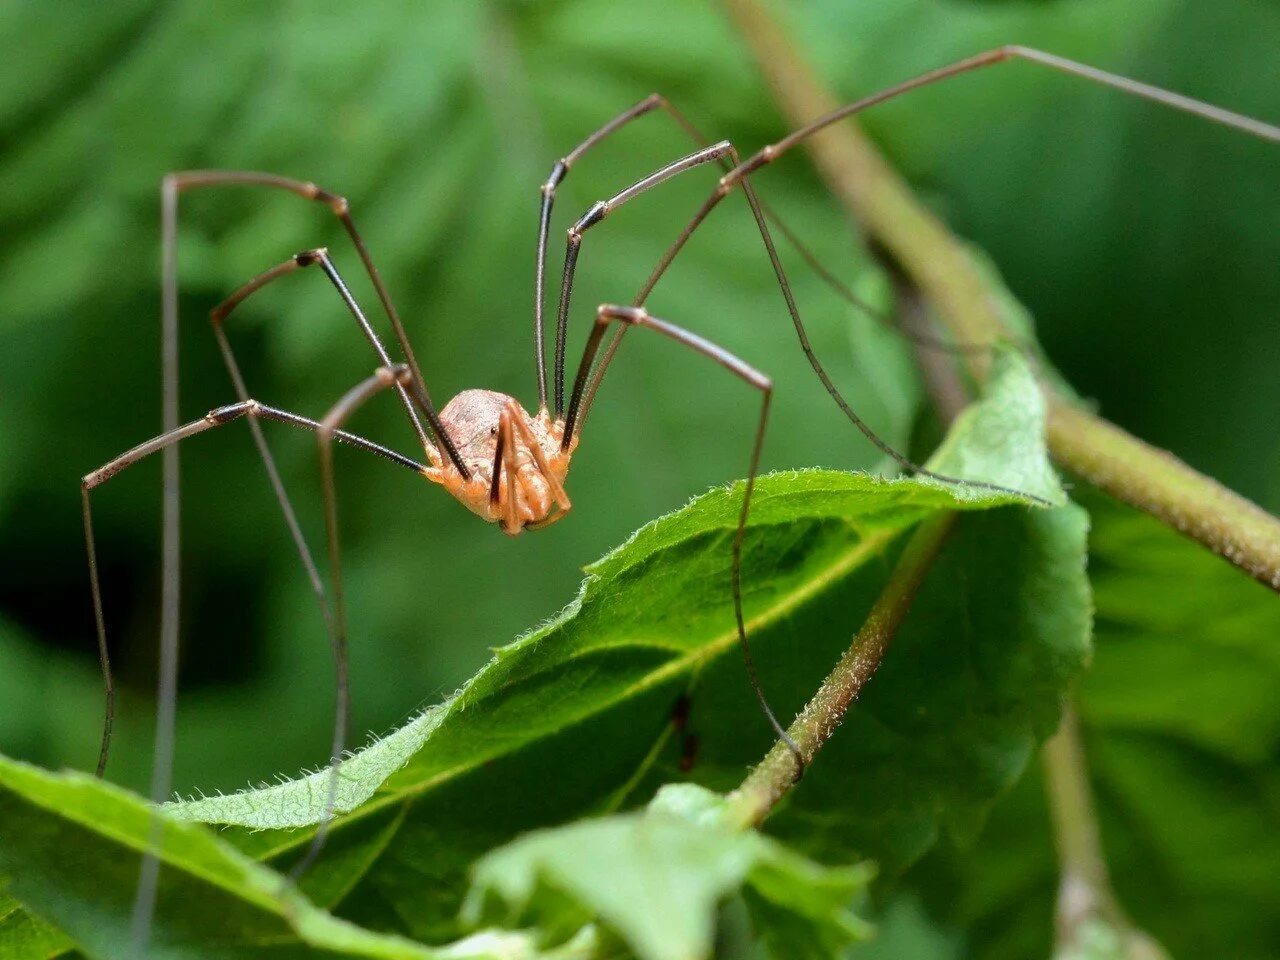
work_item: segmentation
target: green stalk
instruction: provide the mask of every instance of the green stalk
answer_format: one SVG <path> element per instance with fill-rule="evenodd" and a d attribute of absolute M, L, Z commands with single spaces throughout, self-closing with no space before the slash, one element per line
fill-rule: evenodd
<path fill-rule="evenodd" d="M 1261 508 L 1192 468 L 1170 453 L 1143 442 L 1101 418 L 1051 396 L 1046 436 L 1051 453 L 1061 463 L 1100 489 L 1155 516 L 1170 527 L 1204 545 L 1272 589 L 1280 592 L 1280 522 Z"/>
<path fill-rule="evenodd" d="M 853 643 L 787 731 L 807 766 L 835 731 L 864 686 L 878 668 L 955 521 L 955 513 L 944 513 L 922 523 L 912 534 L 889 579 Z M 732 821 L 743 827 L 759 825 L 795 782 L 799 772 L 796 757 L 785 743 L 779 741 L 730 797 L 729 815 Z"/>
<path fill-rule="evenodd" d="M 1112 891 L 1095 815 L 1085 759 L 1074 708 L 1068 706 L 1064 711 L 1059 731 L 1045 744 L 1042 759 L 1054 836 L 1062 874 L 1058 919 L 1059 927 L 1074 925 L 1080 916 L 1101 915 L 1110 920 L 1118 919 L 1118 906 Z"/>
<path fill-rule="evenodd" d="M 1153 447 L 1046 387 L 1048 406 L 1047 440 L 1051 455 L 1060 464 L 1121 501 L 1145 511 L 1224 558 L 1274 590 L 1280 591 L 1280 520 L 1166 452 Z M 908 185 L 853 123 L 847 120 L 804 141 L 819 171 L 840 202 L 891 255 L 936 310 L 938 316 L 958 341 L 990 343 L 1007 336 L 999 306 L 1012 296 L 978 268 L 965 246 L 916 198 Z M 752 50 L 784 114 L 797 126 L 840 106 L 777 24 L 755 0 L 722 0 Z M 979 351 L 968 356 L 971 371 L 980 381 L 989 360 Z"/>
<path fill-rule="evenodd" d="M 1122 909 L 1111 886 L 1093 804 L 1084 751 L 1075 710 L 1069 705 L 1064 711 L 1060 730 L 1044 745 L 1042 760 L 1055 842 L 1058 852 L 1061 874 L 1055 915 L 1057 958 L 1085 957 L 1101 942 L 1110 942 L 1125 960 L 1169 960 L 1162 947 L 1147 934 L 1134 926 Z"/>

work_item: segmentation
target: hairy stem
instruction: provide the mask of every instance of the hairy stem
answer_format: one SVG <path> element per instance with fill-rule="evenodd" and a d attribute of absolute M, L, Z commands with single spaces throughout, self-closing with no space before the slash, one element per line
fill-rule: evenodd
<path fill-rule="evenodd" d="M 1169 454 L 1151 446 L 1047 389 L 1049 414 L 1047 441 L 1054 460 L 1118 499 L 1147 512 L 1221 556 L 1272 589 L 1280 591 L 1280 520 Z M 893 257 L 931 303 L 957 340 L 988 343 L 1006 335 L 999 306 L 1010 295 L 980 269 L 958 239 L 916 198 L 908 185 L 852 122 L 845 121 L 804 141 L 823 177 L 843 205 Z M 750 46 L 784 114 L 797 126 L 839 106 L 774 20 L 753 0 L 722 0 L 738 28 Z M 968 356 L 971 372 L 981 380 L 989 360 L 980 352 Z"/>
<path fill-rule="evenodd" d="M 1274 590 L 1280 591 L 1280 525 L 1274 516 L 1210 478 L 1199 473 L 1168 452 L 1142 442 L 1111 423 L 1059 400 L 1049 403 L 1046 441 L 1057 460 L 1096 486 L 1160 519 L 1163 523 L 1201 543 Z"/>
<path fill-rule="evenodd" d="M 787 731 L 807 765 L 840 725 L 848 709 L 879 666 L 954 523 L 956 514 L 944 513 L 923 523 L 912 533 L 889 580 L 852 644 Z M 741 827 L 759 825 L 795 782 L 798 771 L 796 757 L 785 742 L 779 740 L 730 798 L 730 818 Z"/>

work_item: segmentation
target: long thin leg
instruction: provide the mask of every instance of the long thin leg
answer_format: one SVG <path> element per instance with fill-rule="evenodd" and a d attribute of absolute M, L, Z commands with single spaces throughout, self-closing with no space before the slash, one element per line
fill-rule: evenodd
<path fill-rule="evenodd" d="M 287 527 L 328 630 L 331 615 L 323 582 L 276 463 L 257 418 L 252 417 L 247 420 L 251 435 L 286 523 Z M 224 319 L 235 307 L 252 293 L 276 278 L 297 269 L 296 257 L 251 280 L 210 312 L 210 321 L 219 350 L 239 400 L 244 403 L 251 399 L 248 388 L 223 325 Z"/>
<path fill-rule="evenodd" d="M 504 452 L 507 438 L 505 432 L 500 427 L 497 437 L 491 474 L 489 499 L 491 505 L 499 505 L 501 494 L 501 472 L 504 462 Z"/>
<path fill-rule="evenodd" d="M 643 307 L 653 289 L 692 235 L 724 196 L 718 184 L 716 189 L 668 248 L 632 302 L 632 306 Z M 622 325 L 616 329 L 596 369 L 596 373 L 585 389 L 578 423 L 584 422 L 592 407 L 601 382 L 631 325 Z M 737 165 L 736 156 L 732 165 Z"/>
<path fill-rule="evenodd" d="M 503 521 L 503 531 L 512 536 L 518 534 L 521 524 L 520 518 L 518 472 L 516 460 L 516 451 L 512 423 L 512 414 L 510 410 L 503 410 L 499 418 L 499 433 L 503 449 L 502 470 L 507 479 L 507 498 L 505 504 L 505 515 Z"/>
<path fill-rule="evenodd" d="M 108 759 L 114 719 L 115 699 L 114 683 L 106 637 L 103 609 L 90 503 L 89 488 L 82 485 L 82 513 L 89 571 L 100 668 L 104 689 L 104 710 L 103 729 L 95 775 L 100 780 L 104 775 Z"/>
<path fill-rule="evenodd" d="M 268 173 L 238 170 L 197 170 L 169 174 L 165 179 L 165 193 L 177 193 L 196 188 L 232 185 L 253 185 L 283 190 L 308 200 L 325 204 L 339 220 L 357 251 L 387 315 L 410 370 L 415 396 L 430 407 L 430 397 L 417 360 L 406 331 L 373 259 L 350 214 L 350 205 L 345 197 L 324 189 L 312 182 L 296 180 Z"/>
<path fill-rule="evenodd" d="M 323 424 L 278 408 L 270 407 L 251 399 L 210 411 L 205 417 L 168 431 L 135 447 L 82 478 L 82 501 L 85 535 L 98 644 L 107 695 L 98 776 L 104 772 L 108 758 L 114 713 L 114 699 L 90 502 L 90 492 L 128 467 L 156 452 L 172 450 L 180 441 L 243 417 L 271 419 L 299 428 L 316 432 L 326 429 Z M 158 885 L 160 863 L 158 853 L 160 835 L 154 826 L 149 841 L 149 852 L 143 859 L 132 913 L 130 938 L 133 956 L 144 956 Z M 169 726 L 168 752 L 155 756 L 155 770 L 163 770 L 165 781 L 160 800 L 168 794 L 169 763 L 172 757 L 172 729 L 176 700 L 177 635 L 167 668 L 172 672 L 168 689 L 162 682 L 160 696 L 167 696 L 167 717 L 157 718 Z M 427 466 L 362 437 L 345 431 L 332 431 L 332 437 L 367 451 L 420 474 L 427 470 Z M 340 671 L 341 703 L 345 697 L 345 667 Z M 342 723 L 345 736 L 345 712 L 334 724 Z M 153 771 L 153 791 L 157 777 Z"/>
<path fill-rule="evenodd" d="M 161 607 L 156 716 L 149 797 L 157 810 L 171 787 L 176 701 L 180 607 L 180 464 L 177 445 L 165 448 L 162 461 L 162 486 Z M 167 177 L 162 185 L 162 429 L 166 434 L 178 430 L 179 405 L 178 316 L 176 248 L 177 236 L 177 185 Z M 143 857 L 130 920 L 130 937 L 133 955 L 143 956 L 149 935 L 159 876 L 159 849 L 163 827 L 158 812 L 152 819 L 148 840 L 148 854 Z M 105 768 L 106 736 L 98 768 Z M 106 646 L 100 642 L 100 656 Z"/>
<path fill-rule="evenodd" d="M 742 180 L 741 185 L 773 268 L 803 351 L 829 394 L 854 426 L 880 450 L 905 470 L 946 483 L 1018 494 L 1042 503 L 1048 503 L 1040 497 L 993 483 L 956 477 L 934 471 L 917 464 L 884 440 L 856 413 L 834 384 L 812 347 L 788 280 L 753 187 L 748 181 Z M 647 287 L 650 291 L 653 285 L 696 229 L 733 187 L 722 179 L 716 190 L 667 252 Z M 587 392 L 589 400 L 593 398 L 621 337 L 615 336 L 611 349 L 601 361 L 594 380 Z"/>
<path fill-rule="evenodd" d="M 652 94 L 609 121 L 586 138 L 576 147 L 555 163 L 547 180 L 540 189 L 541 197 L 537 249 L 534 298 L 534 331 L 535 361 L 538 385 L 539 410 L 547 409 L 547 383 L 545 357 L 545 290 L 547 247 L 556 190 L 576 161 L 597 144 L 630 122 L 657 108 L 672 109 L 659 94 Z"/>
<path fill-rule="evenodd" d="M 728 192 L 722 179 L 710 196 L 703 204 L 664 253 L 646 281 L 632 301 L 632 306 L 643 307 L 652 291 L 696 230 L 700 226 Z M 631 325 L 624 325 L 617 328 L 598 365 L 594 376 L 584 390 L 579 423 L 585 420 L 590 411 L 603 378 Z M 733 167 L 737 167 L 739 162 L 735 153 L 732 158 Z"/>
<path fill-rule="evenodd" d="M 659 93 L 653 93 L 607 122 L 554 164 L 547 180 L 541 187 L 541 195 L 534 297 L 534 344 L 539 396 L 539 409 L 547 409 L 547 393 L 544 338 L 545 288 L 547 245 L 556 190 L 574 164 L 590 149 L 631 122 L 656 110 L 662 111 L 699 147 L 707 147 L 711 142 L 684 114 Z M 991 347 L 982 344 L 962 345 L 914 331 L 905 331 L 894 325 L 891 319 L 859 298 L 829 270 L 819 260 L 782 218 L 766 204 L 760 203 L 766 217 L 783 235 L 815 273 L 841 297 L 879 322 L 927 348 L 948 351 L 962 350 L 987 351 Z M 723 157 L 720 163 L 727 173 L 733 165 Z M 624 326 L 617 329 L 619 334 L 629 328 Z M 641 294 L 641 303 L 647 295 L 647 290 Z M 611 343 L 609 353 L 617 350 Z"/>
<path fill-rule="evenodd" d="M 963 480 L 923 470 L 885 443 L 856 415 L 832 382 L 812 349 L 790 287 L 748 175 L 782 155 L 809 136 L 842 119 L 920 87 L 1012 59 L 1021 59 L 1041 64 L 1275 142 L 1280 142 L 1280 128 L 1199 101 L 1029 48 L 1008 45 L 931 71 L 842 107 L 814 121 L 773 144 L 767 145 L 722 177 L 721 182 L 665 254 L 636 301 L 640 305 L 695 230 L 734 187 L 741 185 L 752 209 L 802 347 L 813 368 L 836 403 L 867 438 L 906 469 L 949 482 L 1000 489 L 995 485 Z M 597 369 L 595 377 L 586 390 L 584 413 L 588 410 L 624 330 L 619 330 Z"/>
<path fill-rule="evenodd" d="M 367 248 L 350 215 L 347 199 L 310 183 L 253 171 L 205 171 L 172 172 L 163 179 L 161 189 L 162 233 L 162 431 L 166 434 L 178 429 L 179 405 L 177 252 L 178 194 L 190 189 L 237 184 L 254 185 L 285 190 L 303 198 L 327 204 L 353 242 L 386 311 L 411 372 L 413 397 L 434 424 L 438 424 L 415 354 L 394 305 Z M 176 694 L 180 592 L 180 466 L 177 446 L 168 446 L 163 454 L 162 523 L 162 588 L 157 719 L 150 795 L 157 806 L 168 794 L 171 780 L 174 709 Z M 157 857 L 145 857 L 131 924 L 131 936 L 137 955 L 145 948 L 159 867 Z M 159 842 L 161 826 L 158 818 L 152 828 L 151 845 Z M 442 443 L 451 446 L 441 433 Z"/>
<path fill-rule="evenodd" d="M 326 841 L 335 811 L 349 723 L 350 707 L 347 633 L 341 559 L 336 483 L 333 467 L 333 442 L 342 438 L 341 426 L 371 398 L 390 388 L 400 386 L 410 375 L 405 364 L 394 367 L 385 366 L 344 394 L 328 412 L 315 431 L 321 472 L 333 608 L 330 636 L 336 679 L 335 719 L 330 762 L 330 774 L 324 807 L 317 831 L 305 855 L 290 871 L 290 878 L 296 881 L 316 860 Z"/>
<path fill-rule="evenodd" d="M 271 420 L 313 432 L 319 431 L 323 425 L 319 422 L 251 399 L 212 410 L 205 416 L 140 444 L 82 478 L 82 504 L 91 589 L 106 695 L 106 707 L 98 770 L 99 777 L 104 772 L 109 754 L 114 714 L 113 682 L 107 642 L 97 555 L 90 504 L 91 492 L 118 474 L 154 453 L 170 449 L 180 441 L 242 418 Z M 425 471 L 427 466 L 363 437 L 344 431 L 336 431 L 336 439 L 418 473 Z"/>
<path fill-rule="evenodd" d="M 1207 103 L 1041 51 L 1017 45 L 1009 45 L 982 53 L 920 75 L 837 109 L 807 124 L 776 143 L 765 146 L 725 175 L 717 191 L 691 226 L 695 228 L 725 194 L 723 189 L 741 182 L 751 198 L 751 192 L 746 176 L 776 159 L 812 135 L 839 121 L 918 88 L 996 64 L 1018 59 L 1042 65 L 1274 142 L 1280 142 L 1280 128 Z M 655 272 L 658 277 L 693 230 L 689 229 L 680 238 Z M 986 349 L 982 344 L 952 344 L 948 347 L 958 351 Z M 810 265 L 821 274 L 826 272 L 820 265 L 810 260 Z M 785 225 L 775 221 L 775 225 L 785 234 L 790 232 Z M 763 209 L 763 205 L 756 197 L 754 206 Z M 656 281 L 656 276 L 650 280 L 649 290 Z M 780 278 L 786 292 L 785 278 Z"/>
<path fill-rule="evenodd" d="M 642 308 L 631 306 L 605 305 L 600 307 L 575 378 L 574 389 L 566 422 L 563 449 L 567 449 L 572 441 L 573 429 L 582 393 L 606 328 L 614 321 L 649 328 L 682 344 L 711 359 L 760 392 L 762 403 L 732 549 L 731 584 L 737 632 L 749 681 L 764 714 L 775 733 L 791 750 L 797 761 L 797 780 L 804 770 L 804 761 L 797 746 L 777 719 L 764 693 L 753 658 L 744 619 L 741 589 L 741 556 L 752 495 L 762 453 L 773 389 L 771 379 L 724 349 L 700 336 L 668 322 L 651 316 Z"/>
<path fill-rule="evenodd" d="M 317 249 L 300 253 L 253 279 L 234 292 L 211 312 L 211 322 L 225 363 L 241 400 L 248 400 L 248 391 L 223 326 L 224 320 L 237 306 L 254 293 L 276 279 L 315 263 L 319 263 L 386 369 L 391 365 L 387 351 L 346 286 L 326 250 Z M 293 538 L 321 607 L 337 665 L 340 712 L 336 721 L 344 726 L 335 732 L 335 743 L 344 742 L 348 695 L 346 679 L 345 624 L 336 624 L 325 598 L 323 583 L 297 520 L 257 418 L 250 418 L 249 425 Z M 394 379 L 386 385 L 394 385 L 428 455 L 433 452 L 416 416 L 404 383 Z M 308 867 L 323 845 L 323 835 L 318 833 L 310 852 L 296 870 L 298 875 Z M 454 452 L 452 442 L 440 449 L 445 453 Z M 448 441 L 447 433 L 441 429 L 436 435 Z M 328 447 L 324 446 L 322 456 L 328 456 Z M 336 560 L 331 557 L 331 569 L 335 569 Z"/>
<path fill-rule="evenodd" d="M 223 321 L 239 304 L 271 282 L 305 267 L 318 264 L 341 298 L 383 366 L 390 367 L 394 364 L 385 346 L 351 293 L 326 248 L 317 248 L 300 253 L 254 278 L 235 291 L 211 311 L 211 320 L 224 357 L 234 381 L 239 379 L 237 366 L 222 328 Z M 425 414 L 439 445 L 440 457 L 448 457 L 465 477 L 467 470 L 446 430 L 440 422 L 434 407 L 429 406 Z M 430 455 L 432 446 L 417 416 L 410 392 L 410 384 L 396 383 L 395 387 L 411 423 L 425 451 Z"/>
<path fill-rule="evenodd" d="M 167 174 L 162 183 L 162 302 L 163 432 L 178 428 L 178 308 L 176 259 L 179 194 L 187 190 L 230 185 L 252 185 L 278 189 L 327 205 L 342 224 L 357 251 L 391 323 L 412 375 L 410 384 L 415 402 L 426 416 L 442 450 L 465 478 L 469 474 L 434 410 L 412 346 L 387 289 L 351 215 L 347 199 L 311 183 L 259 172 L 204 170 Z M 161 645 L 160 650 L 160 688 L 152 798 L 158 804 L 168 793 L 172 722 L 166 705 L 172 701 L 175 684 L 180 591 L 179 466 L 177 446 L 171 446 L 164 452 Z M 328 615 L 318 574 L 264 438 L 254 422 L 251 432 L 326 620 Z M 241 401 L 248 400 L 247 389 L 225 342 L 219 344 Z M 351 309 L 354 303 L 340 277 L 330 276 Z M 367 336 L 376 336 L 356 305 L 353 310 Z M 422 425 L 411 408 L 408 415 L 419 437 L 425 441 Z M 240 299 L 275 277 L 263 275 Z M 389 365 L 385 349 L 379 349 L 380 360 Z"/>
<path fill-rule="evenodd" d="M 731 184 L 776 159 L 807 138 L 832 124 L 918 88 L 993 65 L 1018 60 L 1035 63 L 1253 135 L 1262 139 L 1280 143 L 1280 127 L 1270 124 L 1182 95 L 1042 51 L 1018 45 L 1005 45 L 922 74 L 841 107 L 809 123 L 773 144 L 764 147 L 726 176 L 726 182 Z"/>
<path fill-rule="evenodd" d="M 546 254 L 555 191 L 575 162 L 591 148 L 632 121 L 655 110 L 662 110 L 700 147 L 708 147 L 710 142 L 687 117 L 664 97 L 655 92 L 610 120 L 557 162 L 541 189 L 542 200 L 540 212 L 534 298 L 535 307 L 534 328 L 535 357 L 539 394 L 539 409 L 547 409 L 544 331 Z M 954 352 L 991 350 L 989 344 L 957 344 L 921 333 L 902 330 L 887 316 L 864 302 L 823 265 L 799 237 L 773 210 L 762 202 L 760 206 L 766 218 L 773 223 L 824 283 L 832 287 L 842 298 L 880 323 L 926 348 Z M 668 264 L 664 263 L 657 268 L 633 303 L 641 306 Z M 618 327 L 606 351 L 602 366 L 607 366 L 629 326 Z M 727 153 L 715 159 L 727 173 L 738 163 L 736 154 Z M 561 323 L 571 287 L 571 268 L 566 264 L 568 282 L 562 284 Z M 557 363 L 563 356 L 563 332 L 557 327 Z M 584 416 L 594 399 L 595 384 L 585 397 Z M 558 390 L 562 390 L 563 374 L 556 376 Z M 557 393 L 556 401 L 558 412 L 561 407 L 561 395 Z"/>
<path fill-rule="evenodd" d="M 323 263 L 326 275 L 344 301 L 361 331 L 384 364 L 390 364 L 387 351 L 349 292 L 326 250 L 318 249 L 302 252 L 257 276 L 236 290 L 210 312 L 211 325 L 222 357 L 240 401 L 245 402 L 251 398 L 225 329 L 224 321 L 240 304 L 271 282 L 315 263 Z M 301 560 L 329 632 L 331 614 L 319 572 L 258 419 L 252 416 L 248 421 L 251 434 L 285 519 L 286 524 Z M 425 452 L 429 454 L 432 449 L 405 387 L 397 384 L 403 406 Z M 447 454 L 448 448 L 440 446 L 441 454 Z"/>
<path fill-rule="evenodd" d="M 567 323 L 577 259 L 585 231 L 602 221 L 613 211 L 635 197 L 681 173 L 711 161 L 720 160 L 734 154 L 730 141 L 721 141 L 713 145 L 700 149 L 665 166 L 632 184 L 609 199 L 595 203 L 567 232 L 566 249 L 557 320 L 555 352 L 555 413 L 558 418 L 564 411 L 564 366 Z"/>
<path fill-rule="evenodd" d="M 926 349 L 946 354 L 989 354 L 992 349 L 991 343 L 973 343 L 932 335 L 925 331 L 906 327 L 897 323 L 892 315 L 870 304 L 823 264 L 792 228 L 783 220 L 761 199 L 756 196 L 765 219 L 786 239 L 813 273 L 840 298 L 857 310 L 905 339 Z"/>
<path fill-rule="evenodd" d="M 569 511 L 572 505 L 562 484 L 556 477 L 540 444 L 527 424 L 517 402 L 513 398 L 508 400 L 507 408 L 510 414 L 514 426 L 531 452 L 538 467 L 549 487 L 553 498 L 560 512 L 559 516 Z"/>

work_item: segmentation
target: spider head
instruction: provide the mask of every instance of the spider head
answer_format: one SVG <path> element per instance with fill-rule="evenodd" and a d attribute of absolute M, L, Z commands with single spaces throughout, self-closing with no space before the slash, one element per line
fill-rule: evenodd
<path fill-rule="evenodd" d="M 514 398 L 497 392 L 477 389 L 460 392 L 440 411 L 440 420 L 471 476 L 464 478 L 450 460 L 444 459 L 425 470 L 427 478 L 439 483 L 466 507 L 489 522 L 498 523 L 506 534 L 516 535 L 526 528 L 535 529 L 555 521 L 571 507 L 563 486 L 575 442 L 562 452 L 563 424 L 544 410 L 536 416 L 529 415 Z"/>

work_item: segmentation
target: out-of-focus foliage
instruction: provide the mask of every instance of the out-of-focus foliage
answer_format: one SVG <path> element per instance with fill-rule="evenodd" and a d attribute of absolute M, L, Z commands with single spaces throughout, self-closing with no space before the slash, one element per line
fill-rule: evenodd
<path fill-rule="evenodd" d="M 1081 712 L 1107 852 L 1120 896 L 1138 924 L 1156 935 L 1175 957 L 1206 956 L 1223 951 L 1248 960 L 1271 957 L 1280 938 L 1280 904 L 1272 878 L 1280 858 L 1280 827 L 1275 760 L 1280 748 L 1274 691 L 1280 683 L 1280 607 L 1273 594 L 1142 515 L 1092 496 L 1085 499 L 1092 518 L 1090 569 L 1097 605 L 1094 662 L 1081 683 Z M 1039 777 L 1024 780 L 969 849 L 932 857 L 913 875 L 931 889 L 940 915 L 969 931 L 978 956 L 1010 959 L 1046 953 L 1056 869 Z"/>
<path fill-rule="evenodd" d="M 1280 404 L 1280 337 L 1275 333 L 1280 280 L 1273 268 L 1280 231 L 1279 159 L 1273 145 L 1026 63 L 1014 62 L 908 97 L 864 115 L 866 126 L 958 232 L 980 243 L 1034 315 L 1047 352 L 1081 394 L 1098 398 L 1110 418 L 1274 510 L 1280 508 L 1280 441 L 1267 422 Z M 826 78 L 845 96 L 873 90 L 926 69 L 1008 42 L 1035 46 L 1270 121 L 1280 120 L 1274 95 L 1280 80 L 1280 7 L 1266 3 L 1221 4 L 1208 0 L 1062 0 L 1046 3 L 908 2 L 823 0 L 793 19 Z"/>
<path fill-rule="evenodd" d="M 158 428 L 158 179 L 170 169 L 243 165 L 313 179 L 347 195 L 413 334 L 437 398 L 480 384 L 531 396 L 530 320 L 536 193 L 554 159 L 621 108 L 659 89 L 709 132 L 749 149 L 783 132 L 766 93 L 715 5 L 677 0 L 422 5 L 401 0 L 277 5 L 116 0 L 108 4 L 9 3 L 0 24 L 0 480 L 0 749 L 50 766 L 92 763 L 99 703 L 78 513 L 77 477 Z M 915 95 L 867 116 L 867 126 L 956 229 L 984 247 L 1034 314 L 1053 361 L 1110 416 L 1275 510 L 1280 505 L 1276 309 L 1280 195 L 1275 148 L 1020 64 Z M 495 647 L 568 600 L 584 561 L 708 485 L 742 474 L 753 417 L 742 386 L 668 344 L 632 335 L 602 394 L 571 476 L 574 516 L 550 530 L 509 542 L 410 477 L 349 453 L 340 461 L 353 642 L 356 729 L 385 730 L 467 678 Z M 1143 666 L 1110 624 L 1103 577 L 1098 658 L 1085 690 L 1109 845 L 1122 855 L 1117 877 L 1138 918 L 1176 951 L 1206 951 L 1213 930 L 1230 921 L 1260 957 L 1276 951 L 1275 905 L 1250 902 L 1233 883 L 1277 862 L 1266 842 L 1277 758 L 1268 678 L 1229 630 L 1162 645 L 1169 621 L 1143 628 L 1159 664 Z M 186 638 L 176 786 L 232 786 L 323 760 L 333 694 L 323 631 L 244 429 L 235 426 L 185 445 Z M 850 96 L 1001 42 L 1030 43 L 1274 120 L 1280 7 L 1196 0 L 1068 0 L 1031 4 L 919 0 L 822 0 L 789 10 L 825 77 Z M 803 362 L 742 203 L 721 209 L 654 295 L 654 312 L 711 336 L 776 377 L 778 392 L 765 466 L 874 466 L 875 456 L 836 413 Z M 232 396 L 203 317 L 236 284 L 299 249 L 326 242 L 366 306 L 376 303 L 331 216 L 294 198 L 235 189 L 183 198 L 183 415 L 193 417 Z M 120 732 L 111 777 L 139 787 L 147 775 L 158 574 L 158 467 L 152 462 L 104 486 L 96 502 L 111 637 L 122 671 Z M 319 276 L 302 274 L 262 294 L 231 322 L 252 389 L 265 400 L 316 415 L 372 365 L 348 319 Z M 917 400 L 909 355 L 877 327 L 843 308 L 784 250 L 817 347 L 860 412 L 896 443 L 911 436 Z M 628 300 L 712 181 L 705 169 L 639 200 L 590 234 L 583 253 L 574 350 L 596 301 Z M 1011 827 L 989 831 L 968 944 L 981 956 L 1012 955 L 1048 930 L 1049 855 L 1043 830 L 1003 854 L 999 839 L 1027 836 Z M 883 281 L 865 271 L 851 232 L 798 158 L 761 175 L 758 187 L 836 270 L 884 303 Z M 561 222 L 690 145 L 658 115 L 589 154 L 560 189 Z M 312 444 L 270 433 L 314 543 L 321 528 Z M 913 932 L 918 903 L 908 891 L 894 899 L 885 931 L 948 956 L 959 940 L 954 927 Z M 357 428 L 409 450 L 409 435 L 390 402 L 361 414 Z M 1116 569 L 1145 570 L 1151 554 L 1120 551 Z M 1012 800 L 1042 817 L 1034 783 Z M 1161 814 L 1185 796 L 1186 815 Z"/>
<path fill-rule="evenodd" d="M 522 926 L 535 917 L 541 928 L 577 930 L 586 919 L 598 917 L 626 941 L 638 960 L 679 960 L 710 955 L 715 941 L 715 920 L 725 896 L 741 890 L 760 935 L 771 944 L 773 955 L 821 960 L 839 953 L 846 944 L 867 938 L 870 930 L 849 911 L 874 873 L 865 866 L 821 867 L 754 831 L 739 831 L 721 821 L 723 800 L 715 794 L 692 785 L 668 785 L 644 811 L 581 821 L 564 827 L 531 833 L 479 860 L 465 912 L 475 920 L 488 914 L 508 926 Z"/>

